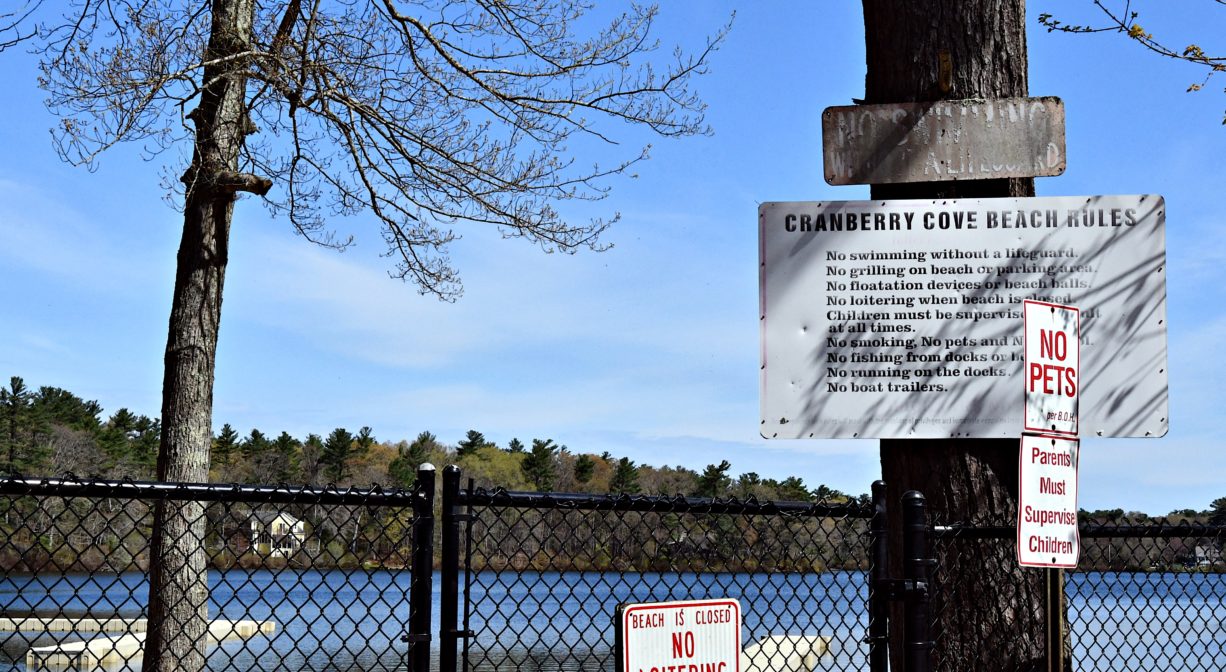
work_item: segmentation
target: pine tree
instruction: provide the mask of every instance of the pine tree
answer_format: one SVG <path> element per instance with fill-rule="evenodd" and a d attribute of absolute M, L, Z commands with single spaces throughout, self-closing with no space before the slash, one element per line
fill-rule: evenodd
<path fill-rule="evenodd" d="M 161 427 L 160 420 L 141 415 L 136 418 L 129 440 L 127 455 L 140 469 L 146 471 L 150 476 L 154 473 L 160 439 Z"/>
<path fill-rule="evenodd" d="M 555 455 L 557 448 L 551 439 L 542 440 L 533 438 L 531 451 L 524 458 L 521 464 L 521 469 L 526 479 L 535 486 L 536 490 L 543 492 L 551 490 L 554 486 L 557 475 L 555 461 Z"/>
<path fill-rule="evenodd" d="M 319 474 L 323 464 L 324 442 L 318 434 L 309 434 L 306 440 L 302 442 L 298 460 L 302 481 L 311 485 L 318 485 Z"/>
<path fill-rule="evenodd" d="M 719 465 L 708 465 L 698 479 L 695 495 L 701 497 L 708 497 L 712 498 L 725 496 L 731 484 L 731 477 L 727 476 L 731 465 L 727 460 L 722 460 Z"/>
<path fill-rule="evenodd" d="M 480 448 L 488 444 L 482 433 L 476 430 L 471 429 L 466 433 L 466 437 L 457 444 L 457 457 L 462 458 L 473 454 Z"/>
<path fill-rule="evenodd" d="M 372 429 L 368 426 L 363 426 L 354 440 L 353 450 L 348 459 L 355 460 L 363 458 L 368 455 L 375 444 L 377 440 L 373 436 Z"/>
<path fill-rule="evenodd" d="M 636 464 L 625 456 L 618 460 L 609 484 L 609 492 L 613 494 L 636 494 L 640 492 L 640 486 L 638 482 L 639 473 Z"/>
<path fill-rule="evenodd" d="M 844 501 L 848 499 L 846 494 L 836 489 L 830 488 L 824 484 L 820 484 L 811 493 L 813 499 L 828 503 L 838 501 Z"/>
<path fill-rule="evenodd" d="M 398 450 L 398 455 L 389 466 L 389 476 L 395 485 L 403 487 L 411 487 L 416 481 L 416 473 L 420 466 L 429 460 L 431 453 L 441 449 L 435 435 L 427 431 L 423 431 L 407 446 L 402 443 Z"/>
<path fill-rule="evenodd" d="M 223 426 L 219 434 L 214 437 L 212 444 L 212 462 L 220 466 L 228 466 L 237 451 L 239 439 L 238 434 L 230 424 L 226 423 Z"/>
<path fill-rule="evenodd" d="M 289 482 L 298 468 L 296 462 L 300 442 L 283 430 L 280 435 L 272 442 L 268 450 L 259 461 L 258 470 L 264 477 L 258 480 L 276 484 Z"/>
<path fill-rule="evenodd" d="M 129 441 L 136 428 L 138 417 L 126 408 L 120 408 L 109 417 L 100 430 L 98 437 L 99 446 L 106 452 L 112 464 L 122 462 L 129 453 Z"/>
<path fill-rule="evenodd" d="M 811 493 L 800 477 L 790 476 L 781 482 L 773 483 L 779 500 L 788 501 L 809 501 Z"/>
<path fill-rule="evenodd" d="M 589 455 L 585 454 L 579 456 L 576 460 L 574 468 L 574 476 L 577 483 L 584 485 L 588 483 L 594 475 L 595 463 Z"/>
<path fill-rule="evenodd" d="M 335 428 L 324 443 L 321 461 L 325 477 L 333 484 L 339 484 L 349 476 L 348 461 L 354 450 L 355 437 L 349 432 L 342 428 Z"/>
<path fill-rule="evenodd" d="M 1226 497 L 1221 497 L 1213 501 L 1209 510 L 1209 522 L 1213 525 L 1226 526 Z"/>
<path fill-rule="evenodd" d="M 22 378 L 15 376 L 10 379 L 9 389 L 0 388 L 0 475 L 17 474 L 27 474 L 38 470 L 44 465 L 50 433 L 50 427 L 45 415 L 34 403 L 34 395 L 26 386 Z"/>
<path fill-rule="evenodd" d="M 762 480 L 759 474 L 755 472 L 746 472 L 737 479 L 737 487 L 738 495 L 742 498 L 746 498 L 755 494 L 756 489 L 762 484 Z"/>
<path fill-rule="evenodd" d="M 239 447 L 243 459 L 250 461 L 267 451 L 270 447 L 271 443 L 265 435 L 257 429 L 253 428 L 248 437 L 243 440 Z"/>
<path fill-rule="evenodd" d="M 67 391 L 57 387 L 41 386 L 32 403 L 52 423 L 64 426 L 74 430 L 95 432 L 100 429 L 102 408 L 97 401 L 86 401 Z"/>

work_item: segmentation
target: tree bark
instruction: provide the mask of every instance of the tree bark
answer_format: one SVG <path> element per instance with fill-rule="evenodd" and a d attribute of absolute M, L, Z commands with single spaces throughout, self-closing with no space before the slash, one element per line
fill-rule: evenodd
<path fill-rule="evenodd" d="M 866 32 L 866 103 L 894 103 L 949 99 L 1018 97 L 1028 95 L 1024 0 L 863 0 Z M 936 545 L 938 567 L 933 602 L 934 670 L 1047 670 L 1044 649 L 1044 573 L 1018 567 L 1012 546 L 997 541 L 957 540 Z M 949 440 L 881 440 L 881 463 L 889 503 L 896 511 L 907 490 L 919 490 L 927 499 L 930 520 L 942 523 L 964 522 L 988 525 L 1015 525 L 1017 512 L 1018 440 L 1008 439 Z M 871 186 L 871 199 L 1001 197 L 1034 195 L 1033 179 L 1000 179 Z M 902 576 L 901 518 L 892 515 L 889 542 L 892 576 Z M 902 659 L 901 627 L 891 627 L 891 651 L 895 670 Z M 894 613 L 891 621 L 901 625 L 901 613 Z"/>
<path fill-rule="evenodd" d="M 183 233 L 177 259 L 177 270 L 165 357 L 161 439 L 156 472 L 160 481 L 208 481 L 214 370 L 231 221 L 236 190 L 254 190 L 241 185 L 247 178 L 238 174 L 239 155 L 250 128 L 246 107 L 246 63 L 235 57 L 250 50 L 254 0 L 213 0 L 209 43 L 199 105 L 189 116 L 195 124 L 194 160 L 183 178 L 186 190 Z M 160 502 L 156 505 L 151 543 L 149 622 L 142 667 L 146 672 L 195 671 L 204 668 L 207 643 L 208 595 L 205 548 L 206 521 L 200 502 Z"/>

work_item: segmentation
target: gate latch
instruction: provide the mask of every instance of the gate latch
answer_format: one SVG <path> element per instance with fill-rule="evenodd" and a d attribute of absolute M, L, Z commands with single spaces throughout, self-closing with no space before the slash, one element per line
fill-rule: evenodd
<path fill-rule="evenodd" d="M 877 590 L 883 591 L 887 600 L 892 601 L 902 601 L 927 596 L 928 592 L 928 582 L 909 579 L 882 579 L 876 583 Z"/>

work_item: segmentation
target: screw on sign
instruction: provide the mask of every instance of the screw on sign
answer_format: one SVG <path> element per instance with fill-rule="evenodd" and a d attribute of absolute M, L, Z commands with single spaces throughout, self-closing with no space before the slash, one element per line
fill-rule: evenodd
<path fill-rule="evenodd" d="M 735 598 L 698 601 L 632 604 L 624 608 L 618 621 L 620 651 L 622 662 L 617 668 L 623 672 L 740 672 L 740 650 L 741 614 L 739 602 Z"/>
<path fill-rule="evenodd" d="M 1024 304 L 1025 338 L 1025 430 L 1075 436 L 1078 434 L 1078 412 L 1081 383 L 1079 379 L 1080 343 L 1079 308 L 1044 302 L 1027 300 Z"/>

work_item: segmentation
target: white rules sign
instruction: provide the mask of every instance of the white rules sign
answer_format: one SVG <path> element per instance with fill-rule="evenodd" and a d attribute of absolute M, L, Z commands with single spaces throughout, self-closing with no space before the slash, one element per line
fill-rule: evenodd
<path fill-rule="evenodd" d="M 1024 408 L 1017 402 L 1024 374 L 1023 301 L 1032 300 L 1080 307 L 1079 424 L 1080 433 L 1101 436 L 1162 436 L 1167 430 L 1164 202 L 1160 195 L 990 199 L 764 203 L 760 208 L 761 434 L 768 438 L 854 438 L 1016 437 L 1024 428 Z"/>

